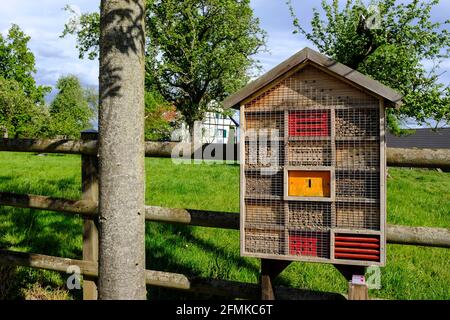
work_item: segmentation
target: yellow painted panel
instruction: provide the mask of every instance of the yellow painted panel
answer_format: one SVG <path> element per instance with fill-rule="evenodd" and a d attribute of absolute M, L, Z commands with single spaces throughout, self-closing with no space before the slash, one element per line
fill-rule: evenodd
<path fill-rule="evenodd" d="M 291 196 L 314 197 L 330 197 L 330 171 L 302 171 L 294 170 L 288 172 L 288 195 Z"/>

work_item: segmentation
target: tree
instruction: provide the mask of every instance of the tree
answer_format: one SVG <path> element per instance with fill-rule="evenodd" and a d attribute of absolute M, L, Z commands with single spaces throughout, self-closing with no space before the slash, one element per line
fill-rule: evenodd
<path fill-rule="evenodd" d="M 92 87 L 86 87 L 84 90 L 84 96 L 87 102 L 89 107 L 93 113 L 93 117 L 91 118 L 91 122 L 98 123 L 99 100 L 98 88 Z"/>
<path fill-rule="evenodd" d="M 37 86 L 33 76 L 36 71 L 35 64 L 35 57 L 28 47 L 28 42 L 30 41 L 30 37 L 23 32 L 18 25 L 13 24 L 8 33 L 7 37 L 5 39 L 1 33 L 0 36 L 0 78 L 15 80 L 20 85 L 20 89 L 25 92 L 26 96 L 33 100 L 35 103 L 44 104 L 44 96 L 50 91 L 50 87 L 41 86 Z"/>
<path fill-rule="evenodd" d="M 98 283 L 100 299 L 146 299 L 145 266 L 145 167 L 144 127 L 145 35 L 145 0 L 126 1 L 110 0 L 101 0 L 100 32 L 100 58 L 99 95 L 100 99 L 99 118 L 99 163 L 100 185 L 99 208 L 99 279 Z"/>
<path fill-rule="evenodd" d="M 322 2 L 322 8 L 325 13 L 325 21 L 319 11 L 315 8 L 311 26 L 311 31 L 307 31 L 300 23 L 289 0 L 288 2 L 294 21 L 295 31 L 301 33 L 323 53 L 399 91 L 404 96 L 402 107 L 398 110 L 388 110 L 388 123 L 392 131 L 400 132 L 398 121 L 407 117 L 414 118 L 419 124 L 428 123 L 430 119 L 436 120 L 436 126 L 450 123 L 450 88 L 439 82 L 439 65 L 442 59 L 449 57 L 450 36 L 446 27 L 450 22 L 431 22 L 431 10 L 440 0 L 423 1 L 413 0 L 404 5 L 395 0 L 379 0 L 366 8 L 360 0 L 347 0 L 344 8 L 340 9 L 339 0 L 333 0 L 331 4 L 324 0 Z M 429 72 L 425 68 L 424 61 L 432 61 L 435 65 Z"/>
<path fill-rule="evenodd" d="M 212 101 L 219 101 L 242 86 L 249 80 L 249 75 L 257 63 L 252 57 L 265 43 L 265 34 L 259 26 L 259 21 L 253 15 L 249 0 L 188 0 L 184 1 L 170 0 L 148 0 L 148 10 L 146 15 L 148 36 L 147 43 L 146 83 L 148 88 L 155 86 L 163 97 L 179 111 L 192 132 L 194 122 L 202 120 Z M 75 20 L 80 23 L 70 23 L 65 26 L 63 36 L 70 34 L 76 35 L 81 58 L 87 53 L 91 59 L 95 56 L 97 51 L 95 30 L 97 14 L 84 14 Z"/>
<path fill-rule="evenodd" d="M 16 138 L 32 138 L 43 135 L 45 123 L 48 123 L 48 114 L 45 108 L 35 104 L 33 100 L 27 96 L 22 89 L 20 83 L 14 80 L 1 78 L 0 76 L 0 133 L 3 138 L 13 137 Z"/>
<path fill-rule="evenodd" d="M 167 1 L 153 1 L 150 6 L 150 13 L 148 19 L 150 44 L 147 63 L 148 69 L 154 76 L 155 82 L 162 95 L 169 101 L 174 104 L 182 115 L 192 134 L 194 122 L 201 121 L 209 110 L 211 101 L 221 101 L 228 95 L 243 86 L 249 79 L 249 72 L 254 65 L 254 60 L 250 57 L 255 54 L 264 43 L 264 32 L 260 29 L 258 20 L 254 17 L 249 1 L 221 0 L 189 0 L 185 1 L 169 0 Z"/>
<path fill-rule="evenodd" d="M 178 115 L 174 106 L 170 104 L 156 91 L 147 91 L 145 94 L 145 139 L 150 140 L 165 141 L 170 139 L 171 135 L 178 123 Z"/>
<path fill-rule="evenodd" d="M 90 127 L 90 121 L 93 115 L 93 110 L 90 108 L 85 91 L 82 87 L 79 80 L 76 76 L 70 75 L 59 78 L 56 86 L 59 91 L 54 100 L 50 106 L 51 121 L 49 130 L 52 136 L 63 136 L 67 138 L 79 138 L 80 132 Z"/>

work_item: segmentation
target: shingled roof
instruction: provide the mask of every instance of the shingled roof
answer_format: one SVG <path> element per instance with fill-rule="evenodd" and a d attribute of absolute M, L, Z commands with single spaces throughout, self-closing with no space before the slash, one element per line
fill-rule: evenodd
<path fill-rule="evenodd" d="M 450 149 L 450 128 L 442 128 L 435 131 L 429 128 L 422 128 L 418 129 L 415 129 L 415 133 L 407 135 L 397 136 L 387 132 L 386 139 L 387 147 L 396 148 L 420 148 L 443 149 Z"/>
<path fill-rule="evenodd" d="M 363 74 L 331 59 L 324 55 L 316 51 L 306 47 L 269 71 L 257 79 L 251 82 L 239 91 L 228 97 L 223 102 L 224 108 L 239 108 L 240 103 L 248 98 L 258 91 L 269 85 L 283 75 L 299 65 L 315 64 L 328 70 L 338 78 L 348 81 L 356 87 L 369 92 L 379 97 L 384 98 L 388 106 L 396 107 L 400 105 L 402 97 L 398 92 Z"/>

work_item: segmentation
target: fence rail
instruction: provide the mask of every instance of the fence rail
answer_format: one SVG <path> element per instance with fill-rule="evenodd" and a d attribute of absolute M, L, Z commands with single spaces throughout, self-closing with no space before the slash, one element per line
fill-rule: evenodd
<path fill-rule="evenodd" d="M 50 153 L 97 155 L 97 142 L 94 140 L 63 140 L 41 139 L 2 139 L 0 142 L 0 151 Z M 450 149 L 415 149 L 393 148 L 387 148 L 387 166 L 435 168 L 450 169 Z M 147 141 L 145 147 L 145 151 L 146 157 L 171 157 L 173 150 L 177 144 L 176 142 L 153 142 Z M 220 154 L 227 154 L 227 146 L 222 144 L 214 144 L 210 149 L 220 150 Z M 233 145 L 233 155 L 228 154 L 233 159 L 237 161 L 239 158 L 239 145 Z M 201 153 L 196 150 L 191 150 L 191 157 L 198 157 Z M 202 151 L 210 145 L 206 144 L 202 146 Z M 190 150 L 190 148 L 185 148 L 185 150 Z"/>
<path fill-rule="evenodd" d="M 230 229 L 239 230 L 239 213 L 220 212 L 214 211 L 170 208 L 154 206 L 146 206 L 146 220 L 150 221 L 183 224 L 206 227 Z M 38 209 L 80 215 L 93 220 L 97 215 L 97 202 L 82 200 L 71 200 L 35 195 L 0 192 L 0 205 L 24 208 Z M 387 242 L 394 244 L 415 245 L 437 247 L 450 248 L 450 230 L 443 228 L 421 227 L 412 227 L 396 225 L 387 225 Z"/>
<path fill-rule="evenodd" d="M 86 139 L 77 141 L 67 140 L 0 139 L 0 151 L 75 154 L 80 154 L 84 157 L 83 172 L 83 187 L 86 193 L 96 189 L 97 177 L 97 141 L 89 139 L 96 136 L 87 134 Z M 255 299 L 260 297 L 261 289 L 260 284 L 192 277 L 181 274 L 150 270 L 146 270 L 146 284 L 153 286 L 184 290 L 213 295 L 246 299 Z M 28 253 L 0 250 L 0 265 L 24 266 L 61 272 L 65 272 L 70 265 L 78 265 L 83 275 L 89 279 L 97 277 L 98 266 L 95 260 L 95 234 L 90 229 L 83 245 L 83 252 L 87 256 L 82 260 L 78 260 Z M 37 195 L 0 192 L 0 205 L 51 211 L 82 216 L 85 220 L 85 233 L 87 224 L 98 217 L 98 201 L 92 201 L 93 197 L 85 197 L 81 200 L 73 200 Z M 183 224 L 195 226 L 230 229 L 239 230 L 239 213 L 232 213 L 212 211 L 168 208 L 153 206 L 146 206 L 146 221 Z M 443 228 L 414 227 L 387 225 L 387 243 L 450 248 L 450 230 Z M 450 150 L 418 149 L 397 149 L 387 148 L 387 164 L 393 166 L 439 168 L 450 169 Z M 345 299 L 344 295 L 337 293 L 331 293 L 283 287 L 274 287 L 275 295 L 281 299 Z M 170 157 L 176 142 L 146 142 L 145 152 L 147 157 Z M 96 299 L 95 285 L 85 290 L 85 298 Z M 235 144 L 232 150 L 235 160 L 239 159 L 238 148 Z M 222 155 L 231 149 L 225 145 L 217 145 L 213 148 L 223 148 Z M 191 151 L 191 158 L 198 158 L 200 153 L 196 151 Z M 202 150 L 208 146 L 203 145 Z"/>

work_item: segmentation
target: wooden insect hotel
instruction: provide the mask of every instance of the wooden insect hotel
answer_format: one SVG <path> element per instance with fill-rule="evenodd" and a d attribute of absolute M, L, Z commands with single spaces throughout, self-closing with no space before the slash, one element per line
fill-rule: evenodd
<path fill-rule="evenodd" d="M 386 248 L 385 228 L 386 224 L 385 108 L 399 106 L 401 98 L 399 94 L 378 82 L 319 53 L 307 48 L 290 58 L 224 101 L 225 107 L 240 108 L 241 212 L 241 255 L 269 259 L 294 260 L 365 266 L 385 264 Z"/>

